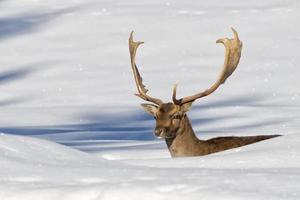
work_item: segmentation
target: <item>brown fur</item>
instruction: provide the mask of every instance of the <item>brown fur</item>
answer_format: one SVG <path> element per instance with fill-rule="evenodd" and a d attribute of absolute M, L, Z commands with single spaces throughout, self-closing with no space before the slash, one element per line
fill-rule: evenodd
<path fill-rule="evenodd" d="M 172 103 L 164 103 L 159 107 L 149 104 L 143 104 L 144 109 L 150 114 L 154 115 L 156 119 L 155 135 L 165 139 L 167 145 L 172 157 L 193 156 L 200 156 L 218 152 L 247 145 L 271 138 L 277 137 L 280 135 L 266 135 L 250 136 L 238 137 L 234 136 L 226 137 L 220 137 L 214 138 L 207 140 L 201 140 L 196 137 L 189 119 L 185 113 L 187 112 L 191 104 L 182 106 L 179 106 Z M 175 119 L 174 116 L 178 116 Z M 176 123 L 174 122 L 176 119 Z"/>

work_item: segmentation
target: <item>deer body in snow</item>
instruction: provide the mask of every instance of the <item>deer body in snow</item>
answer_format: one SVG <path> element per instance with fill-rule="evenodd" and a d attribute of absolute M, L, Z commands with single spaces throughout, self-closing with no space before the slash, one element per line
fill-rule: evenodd
<path fill-rule="evenodd" d="M 239 40 L 238 33 L 232 28 L 234 35 L 233 39 L 224 38 L 217 40 L 217 43 L 222 43 L 225 47 L 225 59 L 222 71 L 216 82 L 208 89 L 188 97 L 177 99 L 176 96 L 176 91 L 177 85 L 174 86 L 172 98 L 174 102 L 165 103 L 161 100 L 150 96 L 147 93 L 148 91 L 143 84 L 142 79 L 135 62 L 136 53 L 138 48 L 143 42 L 137 42 L 133 41 L 133 31 L 131 34 L 129 40 L 129 48 L 131 60 L 131 65 L 138 92 L 136 95 L 144 100 L 153 103 L 151 104 L 142 104 L 142 106 L 146 112 L 154 117 L 156 121 L 156 126 L 154 132 L 155 137 L 166 139 L 165 140 L 172 157 L 193 156 L 200 156 L 222 151 L 246 145 L 279 136 L 280 135 L 263 135 L 238 137 L 234 136 L 230 137 L 219 137 L 206 140 L 201 140 L 197 138 L 187 115 L 186 114 L 194 101 L 205 96 L 207 96 L 214 92 L 221 84 L 225 83 L 226 79 L 232 74 L 238 65 L 241 56 L 242 42 Z"/>

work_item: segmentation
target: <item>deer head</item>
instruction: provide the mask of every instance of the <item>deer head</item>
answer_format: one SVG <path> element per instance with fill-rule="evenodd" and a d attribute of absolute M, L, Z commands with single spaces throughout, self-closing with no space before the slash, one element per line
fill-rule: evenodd
<path fill-rule="evenodd" d="M 131 64 L 138 93 L 135 95 L 146 101 L 151 102 L 151 104 L 142 104 L 143 109 L 149 114 L 153 116 L 156 121 L 156 127 L 154 133 L 156 137 L 163 138 L 175 138 L 185 127 L 186 122 L 185 118 L 187 118 L 186 114 L 189 109 L 194 101 L 205 96 L 207 96 L 214 92 L 221 84 L 225 83 L 226 79 L 232 74 L 238 65 L 241 55 L 242 43 L 239 39 L 237 32 L 232 28 L 234 39 L 223 38 L 216 41 L 216 43 L 222 43 L 225 47 L 225 59 L 221 73 L 218 78 L 216 82 L 209 88 L 196 94 L 182 98 L 178 99 L 176 97 L 176 91 L 177 87 L 176 83 L 173 89 L 173 94 L 172 98 L 173 102 L 165 103 L 161 100 L 157 98 L 150 97 L 147 93 L 148 91 L 143 83 L 143 81 L 135 62 L 136 53 L 138 48 L 143 42 L 137 41 L 139 42 L 133 41 L 133 31 L 130 35 L 129 42 L 129 48 L 131 60 Z"/>

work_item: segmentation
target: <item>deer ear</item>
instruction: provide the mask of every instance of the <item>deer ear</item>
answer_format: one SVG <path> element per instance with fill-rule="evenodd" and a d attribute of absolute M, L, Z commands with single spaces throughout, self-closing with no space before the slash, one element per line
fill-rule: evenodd
<path fill-rule="evenodd" d="M 157 106 L 153 104 L 141 104 L 142 107 L 145 111 L 146 112 L 151 115 L 154 116 L 155 116 L 156 113 L 158 109 L 158 106 Z"/>
<path fill-rule="evenodd" d="M 186 103 L 181 106 L 181 110 L 185 113 L 189 111 L 191 107 L 193 102 L 190 102 Z"/>

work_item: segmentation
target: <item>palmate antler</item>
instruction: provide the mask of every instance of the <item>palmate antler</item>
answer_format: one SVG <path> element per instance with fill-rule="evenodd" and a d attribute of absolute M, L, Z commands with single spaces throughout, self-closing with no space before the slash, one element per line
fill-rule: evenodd
<path fill-rule="evenodd" d="M 242 42 L 239 40 L 238 33 L 232 28 L 234 35 L 234 39 L 223 38 L 216 41 L 216 43 L 222 43 L 225 47 L 226 51 L 225 52 L 225 60 L 223 65 L 223 69 L 217 81 L 208 89 L 194 95 L 186 97 L 179 99 L 176 98 L 176 93 L 177 85 L 174 86 L 173 91 L 173 96 L 172 96 L 174 104 L 179 105 L 195 101 L 196 99 L 201 98 L 210 94 L 214 92 L 221 84 L 225 83 L 226 79 L 232 74 L 237 67 L 241 56 Z M 143 42 L 138 41 L 138 42 L 133 41 L 133 32 L 131 32 L 129 40 L 129 48 L 131 60 L 131 64 L 136 84 L 138 92 L 136 95 L 145 100 L 153 103 L 157 105 L 161 105 L 163 104 L 162 100 L 155 98 L 151 97 L 147 94 L 147 90 L 143 84 L 142 79 L 139 72 L 135 62 L 135 58 L 137 49 Z"/>
<path fill-rule="evenodd" d="M 180 99 L 176 99 L 176 93 L 177 85 L 176 83 L 173 89 L 173 100 L 174 104 L 181 105 L 186 103 L 195 101 L 196 99 L 201 98 L 210 94 L 214 92 L 221 84 L 225 83 L 226 79 L 233 73 L 237 66 L 239 62 L 241 55 L 242 43 L 239 39 L 238 34 L 233 28 L 231 28 L 234 34 L 234 38 L 233 39 L 223 38 L 216 41 L 216 43 L 221 43 L 225 46 L 226 50 L 225 55 L 225 60 L 223 65 L 223 69 L 217 81 L 208 89 L 204 91 L 191 96 L 188 96 Z"/>
<path fill-rule="evenodd" d="M 129 42 L 129 48 L 131 60 L 131 64 L 135 80 L 138 92 L 138 94 L 134 94 L 137 96 L 145 100 L 153 103 L 157 105 L 161 105 L 163 104 L 162 100 L 156 98 L 150 97 L 148 94 L 147 96 L 147 91 L 148 91 L 143 84 L 142 79 L 142 77 L 141 77 L 135 62 L 135 58 L 138 46 L 144 43 L 140 41 L 135 42 L 134 40 L 133 42 L 133 30 L 130 35 Z"/>

